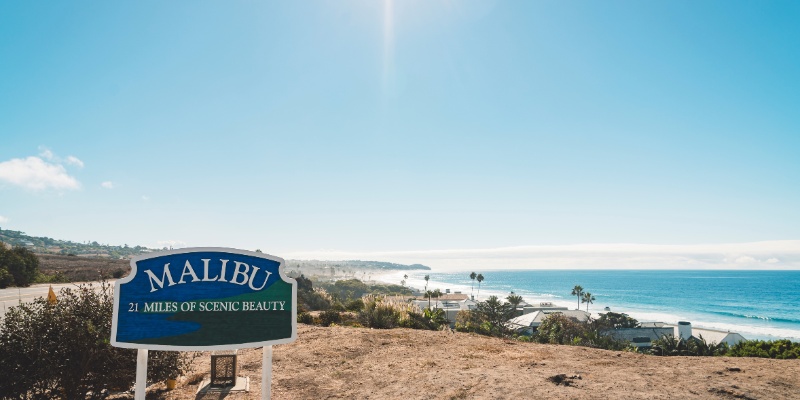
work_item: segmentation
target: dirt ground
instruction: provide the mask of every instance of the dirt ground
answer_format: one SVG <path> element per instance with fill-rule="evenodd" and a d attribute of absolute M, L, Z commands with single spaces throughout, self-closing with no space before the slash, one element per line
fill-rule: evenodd
<path fill-rule="evenodd" d="M 40 262 L 40 271 L 47 275 L 52 275 L 57 273 L 61 273 L 70 281 L 74 282 L 93 281 L 104 278 L 111 278 L 116 271 L 121 271 L 119 276 L 126 276 L 130 271 L 130 260 L 125 260 L 102 258 L 95 258 L 72 256 L 37 254 Z"/>
<path fill-rule="evenodd" d="M 272 399 L 562 399 L 800 399 L 800 360 L 780 360 L 720 357 L 659 357 L 578 347 L 525 343 L 462 333 L 423 331 L 403 329 L 381 330 L 346 327 L 318 327 L 298 324 L 298 340 L 292 344 L 274 346 Z M 199 379 L 208 377 L 210 357 L 206 353 L 197 359 L 194 376 L 182 377 L 176 390 L 166 391 L 163 384 L 153 385 L 148 398 L 173 399 L 260 399 L 261 349 L 239 350 L 240 375 L 251 378 L 251 392 L 241 394 L 196 396 Z"/>

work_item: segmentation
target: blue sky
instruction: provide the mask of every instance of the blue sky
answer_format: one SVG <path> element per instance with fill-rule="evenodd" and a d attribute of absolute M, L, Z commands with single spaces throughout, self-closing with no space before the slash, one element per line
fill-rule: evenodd
<path fill-rule="evenodd" d="M 537 1 L 408 1 L 224 2 L 0 2 L 0 222 L 0 226 L 46 237 L 125 244 L 259 248 L 276 255 L 339 250 L 355 257 L 379 253 L 611 243 L 690 245 L 784 241 L 787 253 L 800 253 L 800 62 L 800 4 L 792 1 Z"/>

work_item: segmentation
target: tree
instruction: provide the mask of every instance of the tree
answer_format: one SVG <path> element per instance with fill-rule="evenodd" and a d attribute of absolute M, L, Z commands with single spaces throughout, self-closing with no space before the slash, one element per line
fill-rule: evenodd
<path fill-rule="evenodd" d="M 471 298 L 475 299 L 474 298 L 474 283 L 477 276 L 477 275 L 473 270 L 469 276 L 472 281 L 471 296 Z"/>
<path fill-rule="evenodd" d="M 572 344 L 577 341 L 583 336 L 587 329 L 586 325 L 567 317 L 561 313 L 554 313 L 547 316 L 538 327 L 536 334 L 536 338 L 540 343 L 561 344 Z"/>
<path fill-rule="evenodd" d="M 425 275 L 424 277 L 425 283 L 426 281 L 424 290 L 427 294 L 427 289 L 430 278 L 430 275 Z"/>
<path fill-rule="evenodd" d="M 522 303 L 523 299 L 521 296 L 514 294 L 514 292 L 511 292 L 509 296 L 508 295 L 506 299 L 513 307 L 514 313 L 516 313 L 516 310 L 520 303 Z"/>
<path fill-rule="evenodd" d="M 578 297 L 578 308 L 576 309 L 579 309 L 581 303 L 583 292 L 583 287 L 579 285 L 575 285 L 572 290 L 571 294 Z"/>
<path fill-rule="evenodd" d="M 601 329 L 612 329 L 631 328 L 635 328 L 639 326 L 639 322 L 635 319 L 624 313 L 605 312 L 607 313 L 602 314 L 597 321 L 597 326 Z"/>
<path fill-rule="evenodd" d="M 39 270 L 39 259 L 32 251 L 20 246 L 16 246 L 11 249 L 6 249 L 4 245 L 0 243 L 0 288 L 11 286 L 27 287 L 35 280 Z"/>
<path fill-rule="evenodd" d="M 481 283 L 484 279 L 483 275 L 482 274 L 478 274 L 476 278 L 478 282 L 479 286 L 478 291 L 478 295 L 479 297 Z"/>
<path fill-rule="evenodd" d="M 443 294 L 440 289 L 437 288 L 431 292 L 433 298 L 436 298 L 438 302 L 438 300 Z"/>
<path fill-rule="evenodd" d="M 585 292 L 582 297 L 581 302 L 586 303 L 587 305 L 587 313 L 588 311 L 589 304 L 591 304 L 594 302 L 595 298 L 590 292 Z"/>
<path fill-rule="evenodd" d="M 486 301 L 477 303 L 475 311 L 482 321 L 489 324 L 489 331 L 492 336 L 503 336 L 509 331 L 505 324 L 513 315 L 513 309 L 511 304 L 502 302 L 495 296 L 490 296 Z"/>
<path fill-rule="evenodd" d="M 401 287 L 402 285 L 405 290 L 405 285 L 408 278 L 408 276 L 409 275 L 405 274 L 404 273 L 403 280 L 401 280 Z"/>

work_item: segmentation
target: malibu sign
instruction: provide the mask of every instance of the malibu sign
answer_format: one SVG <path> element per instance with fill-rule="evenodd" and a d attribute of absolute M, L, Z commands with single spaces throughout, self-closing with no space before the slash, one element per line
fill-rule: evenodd
<path fill-rule="evenodd" d="M 260 253 L 224 248 L 191 248 L 147 254 L 131 260 L 132 273 L 115 284 L 112 332 L 112 345 L 119 347 L 162 350 L 206 350 L 254 347 L 293 342 L 296 338 L 296 281 L 283 275 L 284 259 Z"/>

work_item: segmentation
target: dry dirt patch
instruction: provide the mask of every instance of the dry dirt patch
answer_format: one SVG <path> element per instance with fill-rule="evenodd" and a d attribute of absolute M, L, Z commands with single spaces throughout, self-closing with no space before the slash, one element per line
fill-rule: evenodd
<path fill-rule="evenodd" d="M 715 357 L 659 357 L 574 347 L 513 342 L 471 334 L 398 329 L 388 330 L 342 327 L 314 327 L 299 324 L 298 339 L 294 344 L 274 346 L 272 394 L 274 399 L 517 399 L 522 398 L 567 399 L 796 399 L 800 396 L 800 360 L 775 360 Z M 230 399 L 260 399 L 261 349 L 246 349 L 239 352 L 240 371 L 251 378 L 251 393 L 226 396 Z M 175 391 L 153 393 L 152 398 L 179 399 L 194 399 L 197 386 L 189 384 L 186 377 Z M 197 361 L 196 372 L 207 374 L 209 357 L 205 354 Z M 564 376 L 559 385 L 554 383 L 555 376 Z M 161 389 L 162 384 L 150 388 Z"/>

